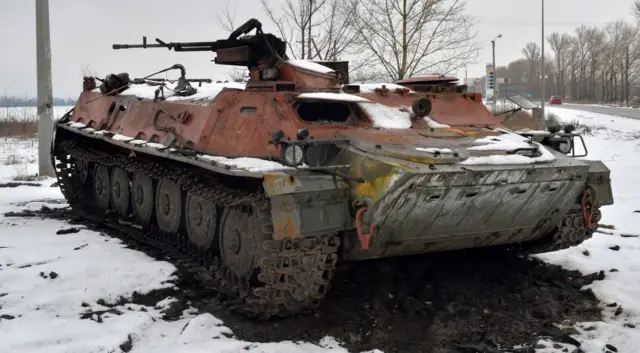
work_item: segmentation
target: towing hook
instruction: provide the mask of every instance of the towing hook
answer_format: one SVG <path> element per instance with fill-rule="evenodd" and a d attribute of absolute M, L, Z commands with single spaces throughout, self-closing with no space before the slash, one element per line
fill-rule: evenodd
<path fill-rule="evenodd" d="M 361 249 L 368 250 L 371 238 L 372 226 L 370 223 L 366 223 L 366 232 L 363 228 L 365 222 L 363 222 L 363 216 L 367 211 L 367 207 L 362 207 L 357 211 L 356 216 L 356 228 Z"/>

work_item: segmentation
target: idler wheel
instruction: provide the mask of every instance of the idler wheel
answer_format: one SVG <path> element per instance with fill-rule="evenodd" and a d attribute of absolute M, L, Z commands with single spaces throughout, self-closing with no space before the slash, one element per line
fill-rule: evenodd
<path fill-rule="evenodd" d="M 245 279 L 249 279 L 255 268 L 259 266 L 258 259 L 261 248 L 259 246 L 263 241 L 262 232 L 257 221 L 257 215 L 251 210 L 233 208 L 229 208 L 225 210 L 222 218 L 219 244 L 222 261 L 232 273 L 241 278 Z"/>
<path fill-rule="evenodd" d="M 163 231 L 172 234 L 177 233 L 180 227 L 182 211 L 182 199 L 181 191 L 177 184 L 173 181 L 165 178 L 160 180 L 156 193 L 156 217 L 159 228 Z"/>
<path fill-rule="evenodd" d="M 110 201 L 110 177 L 108 168 L 99 164 L 95 169 L 94 182 L 94 191 L 96 206 L 99 211 L 105 212 L 108 210 Z"/>
<path fill-rule="evenodd" d="M 131 192 L 132 206 L 133 212 L 136 217 L 142 224 L 146 226 L 150 225 L 153 219 L 154 212 L 154 194 L 153 181 L 149 176 L 142 172 L 136 172 L 133 177 L 132 181 Z"/>
<path fill-rule="evenodd" d="M 214 203 L 191 192 L 187 194 L 185 211 L 186 217 L 186 228 L 187 234 L 192 243 L 201 249 L 208 250 L 211 246 L 215 237 L 217 211 Z"/>
<path fill-rule="evenodd" d="M 130 191 L 129 178 L 127 172 L 121 168 L 114 168 L 111 177 L 111 199 L 113 207 L 121 218 L 128 217 L 130 209 Z"/>
<path fill-rule="evenodd" d="M 421 118 L 429 115 L 432 109 L 432 105 L 431 101 L 427 98 L 423 97 L 415 100 L 412 105 L 412 110 L 415 115 L 417 118 Z"/>

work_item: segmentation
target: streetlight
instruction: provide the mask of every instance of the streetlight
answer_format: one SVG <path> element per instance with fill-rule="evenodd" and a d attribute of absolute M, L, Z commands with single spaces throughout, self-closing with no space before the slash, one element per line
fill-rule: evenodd
<path fill-rule="evenodd" d="M 497 71 L 495 59 L 495 40 L 502 37 L 502 34 L 497 35 L 492 41 L 491 39 L 492 47 L 492 55 L 493 59 L 492 61 L 493 69 L 494 85 L 493 100 L 494 106 L 494 110 L 497 111 L 497 94 L 498 90 L 497 75 Z"/>

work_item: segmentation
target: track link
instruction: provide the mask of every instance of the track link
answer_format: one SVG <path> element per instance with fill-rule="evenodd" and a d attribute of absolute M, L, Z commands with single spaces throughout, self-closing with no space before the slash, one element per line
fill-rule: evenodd
<path fill-rule="evenodd" d="M 206 289 L 219 294 L 221 299 L 231 310 L 253 318 L 264 319 L 290 316 L 315 309 L 327 293 L 336 266 L 339 237 L 334 234 L 283 240 L 274 240 L 269 201 L 260 187 L 249 191 L 229 186 L 213 176 L 204 180 L 173 162 L 130 157 L 108 150 L 102 150 L 95 142 L 85 141 L 83 137 L 70 135 L 72 137 L 56 144 L 52 155 L 60 188 L 73 210 L 92 221 L 104 223 L 146 245 L 154 248 L 176 260 L 193 274 Z M 154 192 L 160 180 L 169 179 L 178 185 L 184 194 L 190 192 L 213 203 L 218 209 L 227 212 L 233 210 L 247 214 L 253 225 L 253 240 L 257 245 L 251 255 L 251 271 L 246 275 L 239 275 L 225 262 L 220 250 L 218 238 L 206 249 L 198 246 L 187 236 L 183 230 L 173 233 L 160 230 L 156 219 L 146 224 L 137 219 L 133 214 L 125 218 L 111 207 L 104 209 L 104 203 L 97 202 L 93 182 L 96 170 L 106 168 L 111 172 L 115 168 L 122 168 L 130 175 L 141 171 L 153 180 Z M 221 236 L 219 226 L 216 238 Z M 183 225 L 185 212 L 181 212 Z"/>

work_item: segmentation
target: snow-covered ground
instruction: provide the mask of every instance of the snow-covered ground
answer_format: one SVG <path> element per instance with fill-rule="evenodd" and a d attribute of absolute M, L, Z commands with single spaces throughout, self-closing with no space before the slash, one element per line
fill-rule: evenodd
<path fill-rule="evenodd" d="M 30 183 L 41 186 L 0 187 L 0 353 L 110 352 L 159 353 L 222 352 L 347 353 L 336 340 L 328 336 L 316 343 L 292 342 L 253 343 L 236 339 L 231 330 L 212 314 L 196 314 L 193 309 L 185 310 L 178 321 L 163 321 L 164 310 L 174 301 L 170 296 L 152 306 L 130 303 L 118 303 L 120 298 L 131 298 L 134 292 L 145 294 L 150 291 L 170 287 L 176 269 L 171 263 L 155 260 L 140 252 L 126 248 L 122 242 L 87 229 L 68 234 L 56 234 L 60 230 L 68 229 L 72 226 L 60 220 L 11 217 L 2 216 L 7 212 L 67 206 L 58 187 L 50 187 L 56 179 L 49 178 Z M 29 140 L 0 138 L 0 184 L 37 173 L 37 145 Z"/>
<path fill-rule="evenodd" d="M 0 107 L 0 121 L 7 120 L 32 121 L 37 120 L 37 107 Z M 53 106 L 53 113 L 54 119 L 57 119 L 74 107 L 72 106 Z"/>
<path fill-rule="evenodd" d="M 618 348 L 619 352 L 640 352 L 640 236 L 640 188 L 637 183 L 637 174 L 640 170 L 640 121 L 613 116 L 552 107 L 546 107 L 546 114 L 552 113 L 558 116 L 562 122 L 577 122 L 591 128 L 591 133 L 584 136 L 589 153 L 586 159 L 602 160 L 611 170 L 614 205 L 602 208 L 603 216 L 601 223 L 605 225 L 613 225 L 615 229 L 600 228 L 603 233 L 596 233 L 593 238 L 576 247 L 557 252 L 538 255 L 541 259 L 571 269 L 578 270 L 586 274 L 602 270 L 607 274 L 603 281 L 596 281 L 590 287 L 602 302 L 601 306 L 606 318 L 604 322 L 578 324 L 578 328 L 582 327 L 581 334 L 577 339 L 583 343 L 581 348 L 586 352 L 605 352 L 605 344 L 611 344 Z M 621 306 L 622 312 L 615 315 Z"/>
<path fill-rule="evenodd" d="M 60 190 L 50 186 L 54 179 L 35 181 L 41 187 L 25 186 L 0 188 L 0 352 L 119 352 L 127 350 L 127 341 L 131 340 L 131 352 L 245 352 L 346 352 L 337 341 L 329 337 L 314 343 L 289 342 L 255 343 L 238 340 L 224 323 L 210 314 L 197 314 L 192 310 L 185 310 L 181 319 L 174 321 L 162 320 L 163 310 L 173 301 L 169 297 L 152 306 L 131 303 L 112 305 L 121 297 L 130 298 L 134 291 L 142 293 L 171 286 L 175 268 L 169 263 L 155 260 L 137 251 L 125 248 L 120 241 L 86 229 L 70 234 L 55 234 L 58 230 L 70 228 L 64 221 L 2 216 L 5 212 L 39 208 L 44 205 L 52 208 L 65 206 Z M 637 225 L 640 218 L 640 191 L 635 182 L 640 171 L 640 161 L 637 157 L 640 144 L 640 121 L 605 115 L 549 107 L 546 112 L 555 114 L 567 122 L 577 121 L 593 128 L 585 138 L 590 153 L 587 159 L 602 159 L 611 170 L 615 204 L 603 209 L 602 223 L 616 226 L 614 230 L 604 228 L 591 239 L 577 247 L 557 252 L 538 255 L 543 260 L 581 271 L 586 274 L 604 270 L 607 278 L 590 286 L 601 301 L 605 318 L 603 322 L 575 324 L 581 334 L 574 337 L 581 342 L 584 353 L 605 352 L 606 343 L 617 347 L 619 352 L 637 352 L 640 342 L 640 238 L 629 237 L 640 233 Z M 30 140 L 0 139 L 0 183 L 34 174 L 37 170 L 37 145 Z M 549 346 L 536 352 L 563 352 Z"/>

